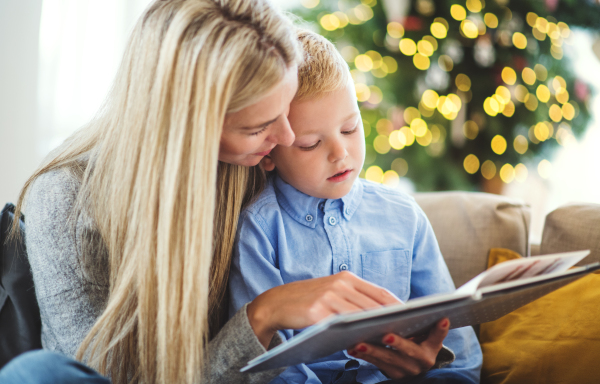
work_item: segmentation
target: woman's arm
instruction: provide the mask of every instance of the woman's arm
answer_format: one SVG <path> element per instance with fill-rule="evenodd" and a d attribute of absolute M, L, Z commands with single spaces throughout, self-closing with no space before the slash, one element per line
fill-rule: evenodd
<path fill-rule="evenodd" d="M 94 323 L 105 307 L 108 291 L 107 287 L 95 285 L 85 278 L 78 255 L 79 245 L 76 240 L 76 236 L 68 221 L 79 186 L 76 180 L 65 171 L 52 171 L 39 177 L 29 191 L 25 213 L 26 228 L 25 233 L 28 257 L 31 265 L 37 298 L 39 304 L 42 322 L 42 344 L 45 349 L 57 351 L 71 357 L 75 355 L 81 343 Z"/>

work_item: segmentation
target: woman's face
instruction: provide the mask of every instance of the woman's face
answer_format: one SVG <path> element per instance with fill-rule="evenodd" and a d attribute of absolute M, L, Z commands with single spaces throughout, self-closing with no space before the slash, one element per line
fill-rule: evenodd
<path fill-rule="evenodd" d="M 293 66 L 287 70 L 283 80 L 277 85 L 265 96 L 256 103 L 236 112 L 227 115 L 225 121 L 220 141 L 219 160 L 226 163 L 247 166 L 254 166 L 277 145 L 289 146 L 293 143 L 295 138 L 288 121 L 288 116 L 290 104 L 297 90 L 298 85 L 297 76 L 297 66 Z"/>

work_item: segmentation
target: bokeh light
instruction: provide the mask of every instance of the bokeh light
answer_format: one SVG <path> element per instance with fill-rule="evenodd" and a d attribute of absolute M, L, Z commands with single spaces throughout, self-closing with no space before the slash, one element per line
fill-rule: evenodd
<path fill-rule="evenodd" d="M 466 75 L 461 73 L 456 76 L 455 82 L 456 86 L 459 90 L 463 92 L 467 92 L 470 90 L 471 86 L 471 82 L 470 78 Z"/>
<path fill-rule="evenodd" d="M 399 183 L 400 181 L 398 173 L 393 170 L 389 170 L 384 173 L 382 183 L 390 187 L 396 187 Z"/>
<path fill-rule="evenodd" d="M 399 176 L 400 177 L 404 177 L 408 172 L 408 166 L 407 161 L 401 158 L 397 158 L 392 161 L 391 166 L 392 170 L 394 170 Z"/>
<path fill-rule="evenodd" d="M 504 67 L 501 74 L 502 79 L 506 84 L 511 85 L 515 84 L 517 78 L 516 73 L 513 68 L 508 67 Z"/>
<path fill-rule="evenodd" d="M 486 160 L 481 166 L 481 173 L 484 178 L 490 180 L 496 175 L 496 167 L 495 163 L 490 160 Z"/>
<path fill-rule="evenodd" d="M 435 38 L 440 39 L 444 39 L 447 35 L 447 27 L 443 24 L 439 22 L 435 22 L 431 24 L 430 29 L 431 33 Z"/>
<path fill-rule="evenodd" d="M 536 80 L 536 76 L 534 70 L 528 67 L 525 67 L 522 72 L 522 78 L 525 83 L 529 85 L 533 85 L 534 84 Z"/>
<path fill-rule="evenodd" d="M 382 154 L 387 154 L 390 150 L 391 148 L 388 137 L 383 135 L 379 135 L 374 139 L 373 143 L 373 147 L 377 153 Z"/>
<path fill-rule="evenodd" d="M 558 122 L 562 120 L 562 112 L 561 108 L 557 104 L 553 104 L 549 109 L 549 116 L 553 122 Z"/>
<path fill-rule="evenodd" d="M 400 150 L 404 148 L 406 145 L 406 138 L 402 132 L 398 130 L 394 130 L 396 131 L 392 131 L 389 137 L 389 144 L 392 148 L 396 150 Z"/>
<path fill-rule="evenodd" d="M 455 4 L 450 7 L 451 16 L 456 20 L 461 21 L 465 19 L 467 15 L 464 7 L 460 5 L 456 4 Z"/>
<path fill-rule="evenodd" d="M 403 38 L 399 43 L 399 48 L 401 52 L 405 55 L 410 56 L 414 55 L 417 51 L 417 47 L 416 44 L 413 39 L 407 38 Z"/>
<path fill-rule="evenodd" d="M 528 149 L 528 141 L 526 137 L 522 135 L 517 135 L 514 140 L 513 145 L 516 152 L 520 154 L 525 154 Z"/>
<path fill-rule="evenodd" d="M 514 171 L 515 169 L 515 180 L 520 183 L 524 183 L 527 179 L 528 175 L 528 170 L 527 168 L 524 164 L 520 163 L 515 166 Z"/>
<path fill-rule="evenodd" d="M 572 104 L 568 103 L 565 103 L 562 107 L 562 114 L 564 118 L 568 120 L 572 120 L 575 116 L 575 110 Z"/>
<path fill-rule="evenodd" d="M 428 69 L 430 66 L 430 62 L 429 57 L 426 56 L 420 53 L 416 53 L 413 57 L 413 63 L 417 69 L 424 70 Z"/>
<path fill-rule="evenodd" d="M 475 174 L 479 169 L 480 163 L 478 157 L 473 154 L 469 154 L 464 160 L 463 165 L 466 172 L 470 174 Z"/>
<path fill-rule="evenodd" d="M 383 171 L 379 166 L 373 165 L 368 168 L 365 173 L 365 179 L 376 183 L 382 183 L 383 179 L 384 172 Z"/>
<path fill-rule="evenodd" d="M 487 27 L 492 28 L 497 28 L 498 26 L 498 20 L 497 16 L 491 13 L 486 13 L 484 16 L 484 21 Z"/>
<path fill-rule="evenodd" d="M 548 160 L 544 159 L 538 164 L 538 173 L 542 178 L 547 179 L 551 176 L 552 172 L 552 165 Z"/>
<path fill-rule="evenodd" d="M 466 19 L 462 21 L 460 26 L 461 30 L 465 37 L 472 39 L 478 38 L 479 34 L 479 30 L 476 24 L 470 20 Z"/>
<path fill-rule="evenodd" d="M 320 2 L 320 0 L 301 0 L 300 2 L 303 7 L 310 9 L 315 8 Z"/>
<path fill-rule="evenodd" d="M 479 132 L 479 127 L 477 123 L 471 120 L 469 120 L 464 123 L 463 128 L 463 133 L 465 137 L 471 140 L 474 140 L 477 136 Z"/>
<path fill-rule="evenodd" d="M 389 22 L 387 26 L 387 31 L 390 36 L 398 39 L 403 37 L 405 32 L 403 25 L 397 22 Z"/>
<path fill-rule="evenodd" d="M 498 154 L 499 155 L 503 154 L 506 150 L 507 148 L 507 144 L 506 140 L 503 136 L 499 135 L 495 135 L 491 142 L 491 147 L 494 153 Z"/>
<path fill-rule="evenodd" d="M 479 0 L 467 0 L 466 2 L 466 6 L 468 10 L 474 13 L 477 13 L 481 11 L 483 6 L 482 2 Z"/>
<path fill-rule="evenodd" d="M 540 101 L 545 103 L 549 101 L 551 95 L 549 90 L 546 85 L 542 84 L 541 84 L 537 87 L 536 94 L 536 95 L 539 100 Z"/>
<path fill-rule="evenodd" d="M 515 175 L 515 171 L 513 166 L 512 165 L 507 163 L 501 167 L 499 174 L 501 179 L 504 183 L 511 183 L 514 179 Z"/>
<path fill-rule="evenodd" d="M 512 37 L 512 41 L 514 46 L 520 49 L 525 49 L 527 46 L 527 38 L 523 34 L 519 32 L 515 32 Z"/>

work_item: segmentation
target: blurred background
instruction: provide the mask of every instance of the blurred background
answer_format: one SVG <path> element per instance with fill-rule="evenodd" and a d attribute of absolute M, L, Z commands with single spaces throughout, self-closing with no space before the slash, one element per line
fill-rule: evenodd
<path fill-rule="evenodd" d="M 280 0 L 274 2 L 300 18 L 304 26 L 318 32 L 334 42 L 350 66 L 362 112 L 368 151 L 362 177 L 411 192 L 454 190 L 481 191 L 506 195 L 524 200 L 532 206 L 532 242 L 540 241 L 544 214 L 568 202 L 600 202 L 600 7 L 598 0 Z M 0 0 L 0 198 L 0 202 L 15 201 L 21 186 L 48 152 L 94 115 L 110 87 L 130 31 L 150 0 Z"/>

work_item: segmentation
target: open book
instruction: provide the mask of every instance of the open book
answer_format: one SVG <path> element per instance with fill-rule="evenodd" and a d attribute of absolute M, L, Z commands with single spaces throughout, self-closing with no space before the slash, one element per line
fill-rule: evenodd
<path fill-rule="evenodd" d="M 503 262 L 480 274 L 453 292 L 422 297 L 400 304 L 364 311 L 341 315 L 332 316 L 306 329 L 297 336 L 250 361 L 241 371 L 254 372 L 308 362 L 354 346 L 361 341 L 379 344 L 382 337 L 388 333 L 393 333 L 406 337 L 418 336 L 428 332 L 441 318 L 448 317 L 451 323 L 451 329 L 493 321 L 524 305 L 600 268 L 600 263 L 595 263 L 580 267 L 570 268 L 590 253 L 588 250 L 550 255 L 531 257 Z"/>

